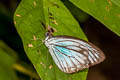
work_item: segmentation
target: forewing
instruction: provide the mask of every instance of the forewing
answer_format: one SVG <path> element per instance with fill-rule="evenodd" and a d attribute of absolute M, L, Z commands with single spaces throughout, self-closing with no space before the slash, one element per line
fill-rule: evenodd
<path fill-rule="evenodd" d="M 94 45 L 85 41 L 81 40 L 77 38 L 65 36 L 56 36 L 58 37 L 54 37 L 48 40 L 50 46 L 51 46 L 49 50 L 54 60 L 57 65 L 63 72 L 70 73 L 76 72 L 80 70 L 82 70 L 91 66 L 97 64 L 101 62 L 105 59 L 105 57 L 102 51 Z"/>

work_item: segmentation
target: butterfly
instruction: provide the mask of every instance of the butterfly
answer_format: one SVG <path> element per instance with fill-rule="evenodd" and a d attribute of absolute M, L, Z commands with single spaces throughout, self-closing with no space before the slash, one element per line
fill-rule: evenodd
<path fill-rule="evenodd" d="M 49 32 L 46 33 L 46 39 L 45 37 L 44 43 L 48 48 L 51 55 L 54 61 L 61 71 L 66 73 L 70 73 L 79 72 L 77 71 L 82 70 L 90 67 L 91 66 L 92 66 L 101 62 L 105 59 L 105 56 L 103 52 L 97 47 L 91 43 L 80 39 L 75 37 L 69 36 L 54 36 Z"/>

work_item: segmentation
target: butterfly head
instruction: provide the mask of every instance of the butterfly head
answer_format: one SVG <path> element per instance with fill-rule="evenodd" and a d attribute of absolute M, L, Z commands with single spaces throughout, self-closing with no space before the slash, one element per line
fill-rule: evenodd
<path fill-rule="evenodd" d="M 53 35 L 49 32 L 47 32 L 45 33 L 45 37 L 46 37 L 44 41 L 43 41 L 46 46 L 50 45 L 49 44 L 48 41 L 52 36 Z"/>
<path fill-rule="evenodd" d="M 47 26 L 48 32 L 45 33 L 45 37 L 46 37 L 44 41 L 43 41 L 47 47 L 49 45 L 48 42 L 49 39 L 53 37 L 52 35 L 54 31 L 53 28 L 52 29 L 49 25 L 48 28 Z"/>

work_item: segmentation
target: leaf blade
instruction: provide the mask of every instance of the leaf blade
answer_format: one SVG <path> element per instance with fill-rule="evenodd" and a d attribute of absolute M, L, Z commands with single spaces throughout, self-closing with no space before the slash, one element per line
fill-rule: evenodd
<path fill-rule="evenodd" d="M 22 1 L 17 10 L 14 16 L 16 24 L 16 28 L 22 39 L 24 46 L 25 51 L 29 58 L 32 62 L 34 65 L 34 66 L 39 74 L 42 80 L 72 80 L 79 80 L 82 76 L 82 79 L 80 80 L 85 80 L 86 78 L 87 73 L 87 69 L 79 72 L 80 73 L 70 74 L 66 74 L 60 71 L 56 65 L 55 64 L 52 58 L 49 54 L 48 49 L 44 46 L 46 45 L 42 45 L 42 47 L 36 48 L 35 47 L 43 43 L 40 41 L 31 41 L 34 35 L 34 37 L 43 39 L 45 38 L 44 35 L 46 31 L 43 25 L 41 24 L 43 23 L 48 26 L 49 22 L 48 7 L 50 7 L 50 12 L 54 15 L 52 15 L 58 24 L 58 25 L 54 23 L 51 20 L 50 26 L 57 30 L 54 35 L 67 35 L 74 36 L 87 40 L 84 34 L 80 28 L 79 24 L 77 22 L 70 13 L 61 1 L 55 0 L 43 0 L 45 1 L 39 0 L 40 1 L 34 0 L 35 1 L 31 0 L 28 1 Z M 58 8 L 54 5 L 59 5 L 60 8 Z M 23 6 L 26 5 L 27 3 L 27 6 Z M 49 67 L 52 66 L 52 68 Z M 48 58 L 47 56 L 48 54 Z"/>
<path fill-rule="evenodd" d="M 118 29 L 120 25 L 119 21 L 120 19 L 120 7 L 118 6 L 114 3 L 112 2 L 115 0 L 109 1 L 111 0 L 98 0 L 100 1 L 94 0 L 83 0 L 85 1 L 79 0 L 80 1 L 76 0 L 70 0 L 70 2 L 71 2 L 76 6 L 85 12 L 92 16 L 96 19 L 98 20 L 103 24 L 109 29 L 115 33 L 119 36 L 120 36 L 120 29 Z"/>

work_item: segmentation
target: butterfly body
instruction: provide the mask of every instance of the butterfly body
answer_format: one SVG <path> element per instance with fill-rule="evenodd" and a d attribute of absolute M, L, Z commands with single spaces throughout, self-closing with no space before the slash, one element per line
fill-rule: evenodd
<path fill-rule="evenodd" d="M 66 73 L 73 73 L 78 71 L 81 70 L 88 68 L 91 66 L 92 66 L 101 62 L 105 59 L 105 57 L 102 51 L 94 45 L 92 43 L 88 42 L 85 41 L 75 37 L 67 36 L 52 36 L 49 32 L 48 34 L 47 32 L 46 37 L 44 41 L 45 45 L 48 47 L 50 53 L 53 58 L 53 59 L 58 67 L 60 68 L 60 70 Z"/>

